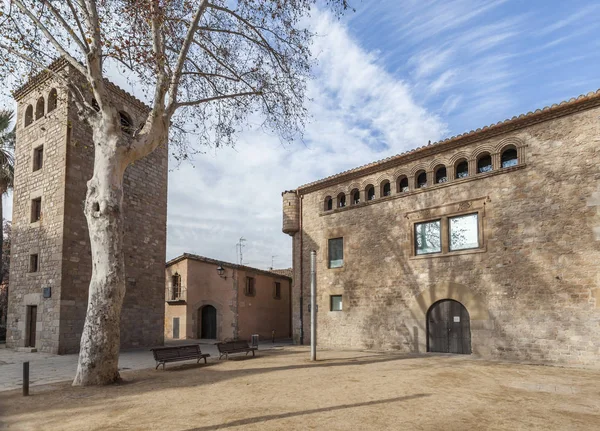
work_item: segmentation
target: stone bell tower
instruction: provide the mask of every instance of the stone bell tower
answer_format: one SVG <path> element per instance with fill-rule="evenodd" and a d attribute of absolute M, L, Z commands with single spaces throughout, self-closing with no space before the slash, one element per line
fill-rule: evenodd
<path fill-rule="evenodd" d="M 87 182 L 92 176 L 94 152 L 91 127 L 80 121 L 70 96 L 51 73 L 42 72 L 16 91 L 14 97 L 18 103 L 13 208 L 13 235 L 12 239 L 7 337 L 7 347 L 30 347 L 44 352 L 64 354 L 78 352 L 87 306 L 88 290 L 92 268 L 88 229 L 83 210 Z M 126 291 L 121 320 L 121 340 L 122 348 L 163 344 L 168 158 L 166 144 L 126 169 L 124 183 Z M 107 84 L 113 101 L 121 113 L 122 120 L 133 126 L 142 124 L 149 110 L 143 103 L 113 84 Z M 51 64 L 50 69 L 74 82 L 82 82 L 81 76 L 62 58 Z"/>

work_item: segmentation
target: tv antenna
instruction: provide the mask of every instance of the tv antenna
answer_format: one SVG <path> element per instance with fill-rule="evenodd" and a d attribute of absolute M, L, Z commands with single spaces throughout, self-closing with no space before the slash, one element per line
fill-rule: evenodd
<path fill-rule="evenodd" d="M 242 237 L 240 237 L 239 241 L 236 245 L 236 249 L 239 250 L 239 264 L 242 265 L 243 265 L 243 247 L 245 247 L 244 242 L 246 242 L 246 239 Z"/>

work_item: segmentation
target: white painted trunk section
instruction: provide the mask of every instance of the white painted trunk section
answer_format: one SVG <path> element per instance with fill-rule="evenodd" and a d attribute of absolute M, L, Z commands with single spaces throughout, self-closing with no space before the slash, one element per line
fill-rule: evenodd
<path fill-rule="evenodd" d="M 88 189 L 85 204 L 85 211 L 90 237 L 92 264 L 93 264 L 86 318 L 81 340 L 77 371 L 73 384 L 82 386 L 108 384 L 119 380 L 118 363 L 120 343 L 120 317 L 125 291 L 125 272 L 123 246 L 124 225 L 123 208 L 123 177 L 125 168 L 122 155 L 117 148 L 117 135 L 102 128 L 94 131 L 95 156 L 93 177 L 88 183 Z"/>

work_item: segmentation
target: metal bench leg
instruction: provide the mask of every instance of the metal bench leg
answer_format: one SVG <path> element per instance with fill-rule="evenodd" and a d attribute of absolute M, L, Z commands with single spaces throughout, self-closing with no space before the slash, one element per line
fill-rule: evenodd
<path fill-rule="evenodd" d="M 256 351 L 252 350 L 253 357 L 255 357 L 255 352 Z"/>
<path fill-rule="evenodd" d="M 205 362 L 206 365 L 207 363 L 207 358 L 206 357 L 203 358 Z"/>

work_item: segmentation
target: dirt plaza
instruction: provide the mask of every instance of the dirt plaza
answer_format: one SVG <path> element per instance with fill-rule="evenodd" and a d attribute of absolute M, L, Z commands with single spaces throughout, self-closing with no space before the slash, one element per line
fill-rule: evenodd
<path fill-rule="evenodd" d="M 123 372 L 124 383 L 107 387 L 75 388 L 65 382 L 32 388 L 31 397 L 23 398 L 19 389 L 0 393 L 0 429 L 29 430 L 148 430 L 159 429 L 199 431 L 217 429 L 240 430 L 318 429 L 411 430 L 507 430 L 527 429 L 578 430 L 600 429 L 600 370 L 565 368 L 484 361 L 464 355 L 430 355 L 416 356 L 364 351 L 320 351 L 318 362 L 308 361 L 309 353 L 307 347 L 284 347 L 259 353 L 257 358 L 242 358 L 220 361 L 213 359 L 205 366 L 192 363 L 168 364 L 166 371 L 149 369 Z"/>

